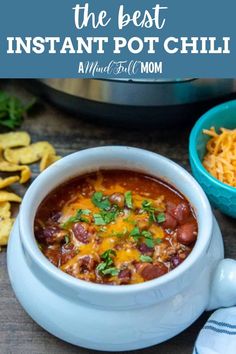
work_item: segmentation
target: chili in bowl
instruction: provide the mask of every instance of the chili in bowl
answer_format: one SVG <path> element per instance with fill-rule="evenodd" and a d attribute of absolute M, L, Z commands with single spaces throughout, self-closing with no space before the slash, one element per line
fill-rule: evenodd
<path fill-rule="evenodd" d="M 66 273 L 80 279 L 97 283 L 119 285 L 134 284 L 160 277 L 175 268 L 184 261 L 191 251 L 197 238 L 197 224 L 193 209 L 186 198 L 165 182 L 140 173 L 121 170 L 103 170 L 78 177 L 71 180 L 58 187 L 49 194 L 40 205 L 37 212 L 34 225 L 35 235 L 40 248 L 49 261 Z"/>
<path fill-rule="evenodd" d="M 234 260 L 223 260 L 223 245 L 220 230 L 213 218 L 209 203 L 202 189 L 190 174 L 171 160 L 151 152 L 134 148 L 114 146 L 94 148 L 78 152 L 62 159 L 47 169 L 32 183 L 23 200 L 19 216 L 12 232 L 8 248 L 8 270 L 11 282 L 16 295 L 22 305 L 35 321 L 48 331 L 62 339 L 74 344 L 93 349 L 113 351 L 122 351 L 142 348 L 159 343 L 172 337 L 186 328 L 205 310 L 235 304 L 235 287 L 231 276 L 236 273 Z"/>

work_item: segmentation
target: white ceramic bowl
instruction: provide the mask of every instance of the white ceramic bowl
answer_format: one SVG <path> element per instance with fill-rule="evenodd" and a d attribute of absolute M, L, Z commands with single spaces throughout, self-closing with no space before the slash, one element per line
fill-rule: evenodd
<path fill-rule="evenodd" d="M 213 217 L 209 203 L 202 189 L 190 174 L 175 163 L 157 154 L 136 148 L 112 146 L 84 150 L 68 156 L 57 162 L 37 177 L 28 190 L 22 203 L 19 216 L 11 235 L 8 250 L 8 269 L 11 282 L 17 297 L 22 305 L 35 321 L 49 332 L 68 342 L 85 347 L 99 350 L 120 351 L 142 348 L 159 343 L 172 337 L 183 330 L 196 320 L 204 310 L 235 304 L 236 294 L 236 262 L 231 260 L 223 260 L 223 244 L 219 228 Z M 97 169 L 125 169 L 139 171 L 167 181 L 185 195 L 195 209 L 199 230 L 197 241 L 192 252 L 184 262 L 169 273 L 159 278 L 136 285 L 118 286 L 101 285 L 87 282 L 74 278 L 52 265 L 40 251 L 34 238 L 33 225 L 37 208 L 46 195 L 54 188 L 71 178 Z"/>

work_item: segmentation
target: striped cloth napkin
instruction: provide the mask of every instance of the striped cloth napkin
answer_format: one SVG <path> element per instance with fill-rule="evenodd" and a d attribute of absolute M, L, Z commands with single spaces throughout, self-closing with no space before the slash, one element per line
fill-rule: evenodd
<path fill-rule="evenodd" d="M 232 307 L 218 310 L 212 314 L 200 332 L 196 341 L 194 349 L 193 354 L 236 354 L 236 307 Z"/>

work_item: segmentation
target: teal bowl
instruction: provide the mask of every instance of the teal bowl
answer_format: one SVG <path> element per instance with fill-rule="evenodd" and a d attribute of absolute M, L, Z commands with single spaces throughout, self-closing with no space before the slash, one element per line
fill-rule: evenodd
<path fill-rule="evenodd" d="M 218 180 L 208 173 L 202 164 L 203 158 L 206 152 L 206 145 L 210 137 L 204 134 L 203 133 L 203 129 L 210 129 L 213 125 L 217 131 L 221 127 L 232 129 L 236 129 L 236 99 L 219 105 L 208 111 L 199 119 L 191 131 L 189 145 L 189 155 L 192 172 L 195 178 L 203 188 L 213 206 L 219 209 L 224 213 L 232 217 L 236 218 L 236 188 L 223 183 Z"/>

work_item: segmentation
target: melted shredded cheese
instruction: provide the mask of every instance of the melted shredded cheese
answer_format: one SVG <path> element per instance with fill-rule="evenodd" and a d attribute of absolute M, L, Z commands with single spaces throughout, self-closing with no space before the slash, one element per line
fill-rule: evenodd
<path fill-rule="evenodd" d="M 119 250 L 117 251 L 115 260 L 115 264 L 118 268 L 124 264 L 125 263 L 129 263 L 135 261 L 139 262 L 141 253 L 135 248 L 134 248 L 128 247 L 130 248 Z"/>

